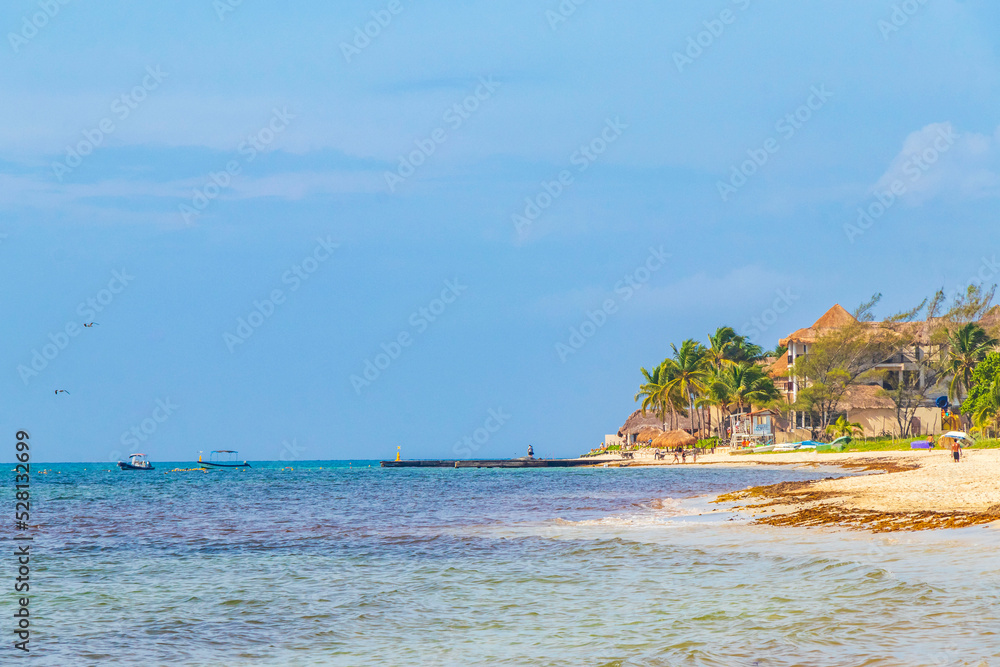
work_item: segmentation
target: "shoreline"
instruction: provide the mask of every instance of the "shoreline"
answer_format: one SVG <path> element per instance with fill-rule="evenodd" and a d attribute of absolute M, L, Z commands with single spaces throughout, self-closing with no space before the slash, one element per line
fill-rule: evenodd
<path fill-rule="evenodd" d="M 718 495 L 711 503 L 733 503 L 731 510 L 748 516 L 752 523 L 760 525 L 845 528 L 879 533 L 988 525 L 1000 520 L 1000 450 L 963 450 L 961 463 L 954 463 L 950 451 L 920 452 L 894 451 L 823 454 L 768 455 L 798 459 L 772 462 L 787 465 L 832 465 L 850 471 L 870 474 L 835 477 L 809 482 L 787 482 Z M 752 465 L 769 464 L 773 461 L 747 461 Z"/>
<path fill-rule="evenodd" d="M 838 468 L 846 472 L 865 473 L 804 482 L 784 482 L 767 486 L 752 487 L 716 496 L 709 503 L 731 506 L 721 508 L 746 518 L 755 525 L 845 528 L 879 533 L 988 525 L 1000 521 L 1000 449 L 965 449 L 960 463 L 954 463 L 950 451 L 885 451 L 842 453 L 791 453 L 732 456 L 728 453 L 700 456 L 697 461 L 684 464 L 646 460 L 627 461 L 629 467 L 659 467 L 703 465 L 742 467 L 773 465 L 807 468 Z"/>

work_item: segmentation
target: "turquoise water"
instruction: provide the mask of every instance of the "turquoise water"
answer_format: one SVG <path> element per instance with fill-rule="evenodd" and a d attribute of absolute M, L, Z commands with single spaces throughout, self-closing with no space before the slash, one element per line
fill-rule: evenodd
<path fill-rule="evenodd" d="M 703 495 L 764 483 L 821 477 L 829 473 L 705 466 L 646 469 L 528 470 L 381 469 L 362 462 L 301 462 L 253 467 L 250 471 L 162 473 L 180 464 L 158 463 L 154 472 L 122 472 L 103 464 L 39 465 L 32 479 L 33 519 L 37 524 L 32 577 L 33 665 L 170 664 L 217 665 L 845 665 L 1000 665 L 1000 543 L 995 528 L 889 536 L 748 526 L 705 502 Z"/>

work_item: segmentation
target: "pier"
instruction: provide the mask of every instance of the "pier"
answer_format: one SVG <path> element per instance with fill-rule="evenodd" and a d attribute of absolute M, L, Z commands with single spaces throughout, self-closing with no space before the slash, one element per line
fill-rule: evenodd
<path fill-rule="evenodd" d="M 590 458 L 582 459 L 550 459 L 518 458 L 516 459 L 479 460 L 407 460 L 381 461 L 381 466 L 394 468 L 407 467 L 470 468 L 557 468 L 601 465 L 604 461 Z"/>

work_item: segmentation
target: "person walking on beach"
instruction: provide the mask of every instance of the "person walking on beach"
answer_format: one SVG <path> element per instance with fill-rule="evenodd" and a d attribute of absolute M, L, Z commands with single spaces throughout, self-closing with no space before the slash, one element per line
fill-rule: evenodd
<path fill-rule="evenodd" d="M 953 460 L 956 464 L 960 462 L 961 452 L 961 446 L 959 440 L 953 437 L 952 442 L 951 449 L 953 456 Z"/>
<path fill-rule="evenodd" d="M 679 457 L 680 455 L 681 449 L 682 448 L 678 447 L 673 450 L 674 456 L 672 463 L 679 463 L 681 462 Z"/>
<path fill-rule="evenodd" d="M 686 463 L 687 453 L 685 449 L 681 449 L 681 453 L 682 463 Z"/>

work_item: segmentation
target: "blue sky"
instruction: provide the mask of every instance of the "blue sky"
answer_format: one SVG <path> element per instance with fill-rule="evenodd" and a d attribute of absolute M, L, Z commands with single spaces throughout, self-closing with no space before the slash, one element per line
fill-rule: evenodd
<path fill-rule="evenodd" d="M 563 3 L 522 1 L 299 3 L 294 8 L 256 1 L 178 0 L 165 6 L 17 0 L 0 8 L 0 268 L 6 312 L 0 381 L 2 433 L 30 430 L 38 461 L 111 461 L 137 448 L 158 460 L 191 460 L 200 450 L 237 449 L 248 459 L 387 458 L 401 445 L 405 457 L 450 457 L 470 437 L 476 456 L 569 455 L 590 449 L 633 411 L 639 368 L 662 360 L 670 344 L 730 324 L 769 346 L 839 302 L 850 308 L 880 290 L 887 311 L 910 306 L 940 287 L 953 290 L 998 271 L 992 237 L 1000 188 L 997 33 L 1000 10 L 984 1 L 781 3 L 718 0 L 684 8 L 648 1 Z M 93 319 L 100 326 L 59 334 Z M 784 313 L 768 312 L 781 294 Z"/>

